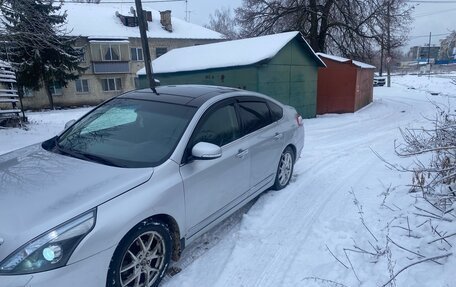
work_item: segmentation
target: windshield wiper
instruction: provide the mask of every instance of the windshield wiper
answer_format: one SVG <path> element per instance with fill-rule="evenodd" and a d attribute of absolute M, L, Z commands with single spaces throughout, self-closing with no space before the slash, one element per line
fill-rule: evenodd
<path fill-rule="evenodd" d="M 95 155 L 90 154 L 77 151 L 63 148 L 56 141 L 55 146 L 56 150 L 61 154 L 70 156 L 76 158 L 85 160 L 102 164 L 117 167 L 124 167 L 122 166 L 102 157 Z"/>
<path fill-rule="evenodd" d="M 111 161 L 107 159 L 96 155 L 85 153 L 79 153 L 77 154 L 88 160 L 103 164 L 116 167 L 124 167 Z"/>

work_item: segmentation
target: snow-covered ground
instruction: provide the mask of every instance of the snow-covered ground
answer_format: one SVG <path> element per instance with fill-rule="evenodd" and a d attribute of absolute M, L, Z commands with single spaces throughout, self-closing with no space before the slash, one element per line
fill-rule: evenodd
<path fill-rule="evenodd" d="M 166 277 L 163 286 L 192 286 L 211 287 L 234 286 L 257 287 L 278 286 L 381 286 L 404 267 L 426 258 L 454 253 L 456 249 L 443 242 L 428 244 L 436 236 L 431 233 L 431 224 L 421 224 L 428 219 L 414 215 L 417 211 L 413 204 L 420 204 L 415 198 L 416 194 L 408 193 L 411 176 L 390 169 L 374 153 L 391 162 L 406 165 L 411 163 L 410 159 L 399 159 L 394 152 L 394 139 L 400 139 L 399 128 L 426 125 L 425 117 L 432 117 L 435 112 L 434 103 L 456 106 L 456 88 L 448 77 L 431 77 L 404 76 L 393 78 L 393 88 L 379 87 L 374 90 L 374 102 L 355 114 L 327 115 L 305 121 L 306 133 L 306 144 L 300 160 L 295 167 L 295 175 L 289 187 L 280 191 L 269 191 L 218 226 L 186 249 L 181 260 L 172 266 L 183 270 L 176 275 Z M 19 129 L 0 130 L 0 154 L 51 137 L 62 129 L 66 121 L 83 115 L 88 109 L 27 114 L 32 121 L 27 131 Z M 394 286 L 455 286 L 456 255 L 433 262 L 427 262 L 415 265 L 398 274 Z M 455 223 L 439 224 L 438 229 L 456 233 Z"/>
<path fill-rule="evenodd" d="M 46 140 L 61 132 L 67 122 L 73 119 L 77 119 L 89 111 L 91 108 L 80 108 L 82 109 L 77 109 L 43 112 L 31 112 L 26 114 L 30 122 L 25 129 L 0 129 L 0 154 L 4 153 L 42 141 Z"/>

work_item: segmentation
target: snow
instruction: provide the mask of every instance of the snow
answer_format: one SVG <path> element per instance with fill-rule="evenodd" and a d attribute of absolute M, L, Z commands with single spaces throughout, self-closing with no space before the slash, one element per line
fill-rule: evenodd
<path fill-rule="evenodd" d="M 174 49 L 154 60 L 152 64 L 154 73 L 168 73 L 189 71 L 228 67 L 243 66 L 257 63 L 272 58 L 292 40 L 296 37 L 300 37 L 300 33 L 295 31 L 277 34 L 224 42 L 183 48 Z M 136 74 L 141 75 L 145 75 L 145 67 Z"/>
<path fill-rule="evenodd" d="M 436 75 L 432 76 L 430 81 L 428 75 L 418 75 L 420 76 L 412 75 L 406 75 L 395 78 L 395 82 L 399 85 L 408 89 L 415 89 L 426 92 L 431 93 L 437 93 L 443 95 L 454 96 L 455 92 L 455 84 L 450 80 L 454 79 L 456 82 L 456 74 Z"/>
<path fill-rule="evenodd" d="M 131 3 L 113 3 L 109 2 L 97 4 L 87 3 L 74 3 L 64 2 L 62 10 L 67 12 L 67 23 L 65 27 L 67 32 L 71 36 L 82 36 L 101 39 L 112 39 L 133 37 L 140 38 L 139 27 L 128 27 L 124 26 L 116 15 L 116 11 L 125 16 L 132 16 L 130 9 L 135 4 Z M 147 3 L 143 3 L 143 10 L 152 11 L 152 16 L 153 22 L 148 22 L 149 28 L 148 37 L 153 38 L 180 39 L 221 39 L 224 37 L 219 33 L 195 24 L 190 23 L 180 19 L 172 17 L 173 32 L 171 33 L 163 29 L 160 23 L 160 13 L 152 8 Z"/>
<path fill-rule="evenodd" d="M 35 112 L 25 113 L 31 123 L 27 125 L 27 130 L 23 129 L 0 129 L 0 154 L 2 154 L 19 148 L 24 147 L 49 139 L 62 131 L 67 122 L 73 119 L 78 119 L 90 110 L 90 108 L 82 108 L 78 109 L 66 110 L 59 111 Z"/>
<path fill-rule="evenodd" d="M 369 69 L 375 69 L 376 67 L 372 65 L 358 61 L 353 60 L 346 58 L 338 56 L 326 54 L 324 53 L 317 53 L 318 56 L 342 63 L 351 62 L 356 66 L 360 68 Z"/>
<path fill-rule="evenodd" d="M 2 60 L 0 60 L 0 68 L 11 68 L 11 65 L 8 63 Z"/>
<path fill-rule="evenodd" d="M 456 87 L 450 83 L 454 75 L 429 77 L 408 76 L 392 77 L 393 88 L 375 87 L 373 104 L 353 114 L 327 114 L 314 119 L 305 120 L 306 142 L 301 158 L 295 166 L 295 174 L 289 187 L 279 191 L 269 191 L 239 211 L 185 249 L 182 258 L 172 267 L 181 268 L 181 272 L 174 276 L 167 276 L 161 286 L 197 286 L 208 287 L 241 286 L 251 287 L 288 286 L 381 286 L 387 282 L 391 274 L 412 263 L 418 261 L 418 257 L 396 246 L 389 246 L 392 260 L 388 263 L 387 256 L 371 256 L 357 252 L 343 250 L 359 248 L 373 253 L 373 246 L 385 251 L 386 235 L 390 237 L 394 242 L 426 257 L 455 252 L 455 247 L 447 247 L 445 243 L 427 244 L 434 238 L 428 223 L 418 227 L 427 219 L 415 216 L 415 204 L 421 206 L 415 195 L 408 193 L 411 176 L 390 169 L 373 151 L 388 161 L 406 166 L 410 164 L 410 159 L 399 159 L 394 152 L 394 140 L 401 138 L 399 128 L 423 126 L 428 124 L 424 117 L 432 118 L 435 113 L 433 102 L 456 106 Z M 20 129 L 0 129 L 0 154 L 24 146 L 49 138 L 61 131 L 66 121 L 83 115 L 89 109 L 28 113 L 32 123 L 27 131 Z M 443 265 L 427 262 L 416 265 L 399 274 L 396 279 L 397 286 L 454 286 L 454 275 L 456 259 L 455 255 L 441 261 Z M 455 232 L 454 222 L 436 223 L 444 230 L 450 234 Z M 411 236 L 402 228 L 411 225 Z M 345 285 L 331 285 L 331 281 Z M 345 264 L 347 268 L 337 261 L 335 257 Z M 441 95 L 431 95 L 430 90 Z"/>

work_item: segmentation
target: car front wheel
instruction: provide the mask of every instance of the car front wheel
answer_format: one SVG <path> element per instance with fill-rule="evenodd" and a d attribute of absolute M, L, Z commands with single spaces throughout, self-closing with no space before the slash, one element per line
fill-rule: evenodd
<path fill-rule="evenodd" d="M 287 147 L 282 153 L 280 159 L 277 170 L 275 182 L 273 187 L 276 191 L 282 189 L 288 185 L 292 176 L 294 163 L 294 153 L 291 147 Z"/>
<path fill-rule="evenodd" d="M 122 240 L 119 244 L 113 256 L 108 273 L 107 283 L 107 287 L 156 287 L 161 281 L 170 262 L 172 241 L 168 227 L 164 223 L 149 221 L 138 225 L 129 232 Z"/>

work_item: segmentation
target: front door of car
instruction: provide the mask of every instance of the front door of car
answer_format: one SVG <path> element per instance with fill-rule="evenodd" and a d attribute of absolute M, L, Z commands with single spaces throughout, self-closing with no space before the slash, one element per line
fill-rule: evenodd
<path fill-rule="evenodd" d="M 188 230 L 186 235 L 190 237 L 222 216 L 248 196 L 250 167 L 250 154 L 244 139 L 240 139 L 241 135 L 240 121 L 236 111 L 234 100 L 218 104 L 205 113 L 196 127 L 187 147 L 184 163 L 180 169 L 185 191 L 186 215 Z M 191 158 L 191 148 L 200 142 L 208 142 L 220 146 L 222 150 L 222 157 L 215 159 L 207 160 Z"/>
<path fill-rule="evenodd" d="M 251 159 L 251 169 L 250 180 L 251 191 L 254 192 L 271 183 L 275 178 L 278 163 L 283 145 L 283 135 L 278 132 L 277 122 L 273 122 L 273 118 L 269 109 L 267 102 L 260 99 L 252 98 L 241 98 L 238 105 L 241 119 L 243 123 L 245 138 L 249 143 L 249 148 Z"/>

